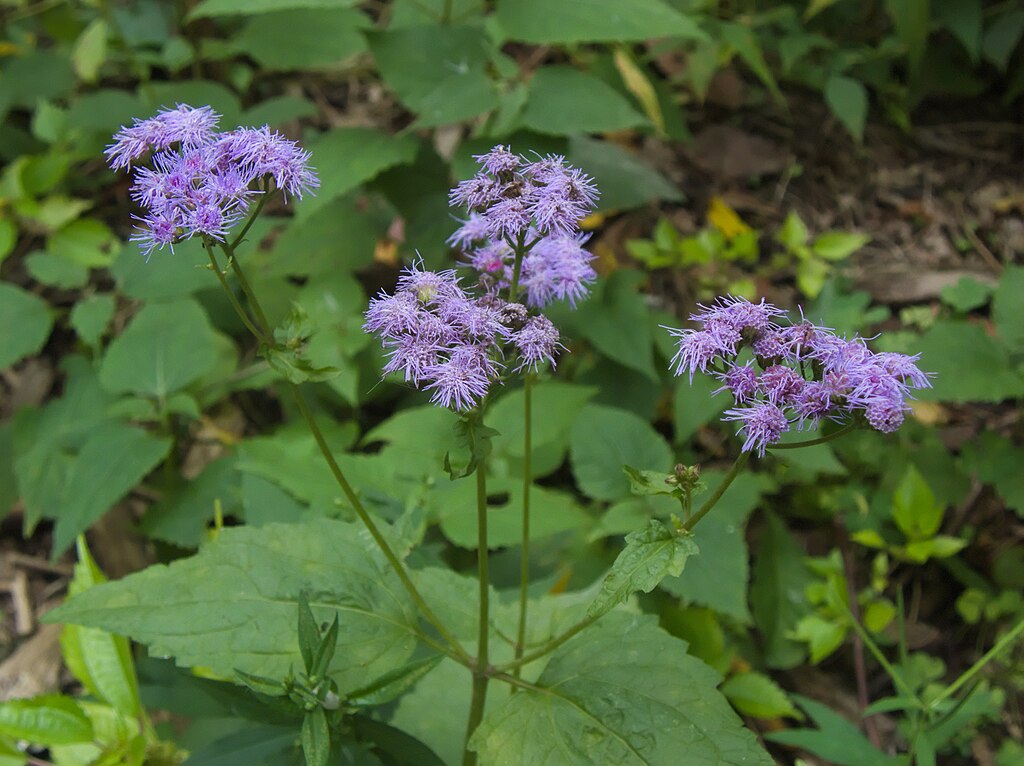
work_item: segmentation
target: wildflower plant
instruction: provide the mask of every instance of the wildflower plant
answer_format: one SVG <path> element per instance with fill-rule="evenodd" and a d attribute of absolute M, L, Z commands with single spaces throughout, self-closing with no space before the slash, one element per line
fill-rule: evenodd
<path fill-rule="evenodd" d="M 773 761 L 717 690 L 718 676 L 628 602 L 634 593 L 651 591 L 668 575 L 680 576 L 702 541 L 695 531 L 754 453 L 764 456 L 787 430 L 837 423 L 841 428 L 809 445 L 861 425 L 887 432 L 899 427 L 911 391 L 929 384 L 911 356 L 872 353 L 862 339 L 847 340 L 807 322 L 785 323 L 781 309 L 729 297 L 693 316 L 701 328 L 676 331 L 675 374 L 713 374 L 736 402 L 725 418 L 738 422 L 745 442 L 732 468 L 695 511 L 701 470 L 680 464 L 670 473 L 624 467 L 633 493 L 674 497 L 681 514 L 634 531 L 600 586 L 571 596 L 546 599 L 532 621 L 530 567 L 534 386 L 568 348 L 544 310 L 559 300 L 573 307 L 585 300 L 596 277 L 579 222 L 594 209 L 599 194 L 591 177 L 559 156 L 523 156 L 502 145 L 476 157 L 481 170 L 450 192 L 460 222 L 449 242 L 459 251 L 459 267 L 432 271 L 419 261 L 402 270 L 395 288 L 370 299 L 363 328 L 380 339 L 385 355 L 383 376 L 426 392 L 435 406 L 457 413 L 456 447 L 444 457 L 452 481 L 473 480 L 477 542 L 477 605 L 467 611 L 462 590 L 430 568 L 406 560 L 417 539 L 407 515 L 389 524 L 348 478 L 298 385 L 331 374 L 304 362 L 300 346 L 313 329 L 298 315 L 272 328 L 236 253 L 270 196 L 299 197 L 318 188 L 309 153 L 267 128 L 219 131 L 212 109 L 177 106 L 122 130 L 106 153 L 113 168 L 132 171 L 131 196 L 142 209 L 136 238 L 145 257 L 187 238 L 200 238 L 227 298 L 290 394 L 357 523 L 323 518 L 305 524 L 226 529 L 194 557 L 91 588 L 52 613 L 58 619 L 127 634 L 162 653 L 270 696 L 290 700 L 302 716 L 302 746 L 308 764 L 325 765 L 364 719 L 382 732 L 387 711 L 366 711 L 394 700 L 444 663 L 467 672 L 471 695 L 460 750 L 462 763 L 677 763 L 769 764 Z M 518 598 L 492 608 L 488 524 L 488 482 L 494 430 L 485 425 L 496 391 L 514 384 L 523 392 L 521 526 Z M 211 611 L 220 598 L 232 605 Z"/>

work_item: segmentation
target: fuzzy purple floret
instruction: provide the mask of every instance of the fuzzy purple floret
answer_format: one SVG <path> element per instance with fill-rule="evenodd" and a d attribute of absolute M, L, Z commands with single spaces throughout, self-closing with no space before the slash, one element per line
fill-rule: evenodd
<path fill-rule="evenodd" d="M 198 235 L 225 242 L 229 230 L 244 218 L 254 197 L 263 192 L 254 188 L 256 180 L 267 179 L 287 195 L 301 196 L 316 189 L 320 183 L 309 165 L 310 154 L 269 128 L 240 128 L 226 132 L 216 133 L 218 117 L 211 108 L 179 105 L 146 120 L 137 120 L 117 133 L 105 156 L 113 169 L 132 169 L 133 181 L 129 196 L 145 210 L 144 215 L 137 217 L 139 229 L 132 237 L 148 257 L 152 251 Z M 137 164 L 148 156 L 149 166 Z"/>
<path fill-rule="evenodd" d="M 726 412 L 724 420 L 741 422 L 740 433 L 745 436 L 744 451 L 756 450 L 760 455 L 795 424 L 798 428 L 815 427 L 824 420 L 846 423 L 853 416 L 861 416 L 872 428 L 885 432 L 895 431 L 904 420 L 912 390 L 930 387 L 929 375 L 917 366 L 918 357 L 892 352 L 873 353 L 862 338 L 846 339 L 803 318 L 792 324 L 779 323 L 786 313 L 762 300 L 756 304 L 741 298 L 726 297 L 690 316 L 700 327 L 689 329 L 666 329 L 677 338 L 677 351 L 670 364 L 676 375 L 712 372 L 724 384 L 713 393 L 730 392 L 737 407 Z M 749 348 L 754 360 L 740 363 L 742 349 Z"/>
<path fill-rule="evenodd" d="M 551 155 L 530 161 L 503 146 L 497 146 L 488 153 L 474 156 L 482 168 L 476 176 L 460 183 L 451 191 L 450 200 L 453 206 L 468 208 L 469 215 L 448 242 L 462 251 L 468 264 L 478 271 L 487 288 L 494 291 L 506 288 L 512 283 L 516 246 L 528 250 L 521 265 L 520 284 L 530 307 L 540 309 L 554 301 L 564 300 L 573 305 L 587 295 L 597 276 L 590 264 L 594 257 L 582 247 L 587 238 L 580 234 L 579 223 L 595 208 L 598 193 L 592 179 L 580 170 L 566 164 L 563 156 Z"/>

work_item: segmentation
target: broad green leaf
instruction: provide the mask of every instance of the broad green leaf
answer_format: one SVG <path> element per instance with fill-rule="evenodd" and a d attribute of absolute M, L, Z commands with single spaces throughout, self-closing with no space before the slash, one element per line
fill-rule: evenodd
<path fill-rule="evenodd" d="M 806 225 L 796 211 L 790 211 L 776 235 L 776 239 L 789 250 L 795 250 L 806 245 L 809 237 L 809 233 Z"/>
<path fill-rule="evenodd" d="M 662 436 L 645 420 L 627 411 L 602 405 L 586 405 L 573 427 L 570 436 L 570 457 L 573 473 L 580 488 L 589 497 L 600 500 L 615 500 L 629 496 L 629 481 L 622 471 L 622 466 L 627 464 L 657 470 L 670 468 L 672 463 L 671 449 Z"/>
<path fill-rule="evenodd" d="M 999 339 L 1014 353 L 1024 353 L 1024 308 L 1020 297 L 1024 294 L 1024 266 L 1009 266 L 1001 276 L 993 296 L 992 313 Z"/>
<path fill-rule="evenodd" d="M 757 546 L 757 555 L 753 569 L 750 593 L 751 610 L 758 628 L 764 637 L 764 661 L 771 668 L 789 668 L 801 662 L 807 656 L 804 647 L 788 635 L 795 627 L 798 621 L 809 613 L 811 608 L 804 595 L 805 588 L 814 578 L 803 563 L 806 553 L 775 514 L 769 513 Z"/>
<path fill-rule="evenodd" d="M 795 699 L 817 725 L 819 729 L 799 729 L 767 733 L 766 738 L 772 741 L 804 749 L 838 766 L 895 766 L 905 762 L 899 758 L 887 756 L 875 749 L 857 727 L 826 706 L 805 697 L 794 695 Z"/>
<path fill-rule="evenodd" d="M 564 310 L 558 321 L 559 325 L 565 327 L 570 335 L 583 337 L 605 356 L 623 366 L 639 372 L 653 382 L 660 380 L 654 364 L 653 334 L 648 307 L 640 290 L 640 283 L 644 281 L 643 273 L 621 269 L 596 285 L 592 295 L 575 310 Z"/>
<path fill-rule="evenodd" d="M 686 644 L 657 629 L 655 617 L 613 613 L 557 650 L 536 683 L 539 689 L 520 690 L 499 708 L 487 714 L 469 742 L 484 763 L 542 766 L 587 766 L 597 763 L 643 766 L 678 762 L 682 753 L 688 762 L 729 766 L 771 764 L 772 759 L 740 721 L 716 688 L 720 677 L 713 670 L 686 653 Z"/>
<path fill-rule="evenodd" d="M 495 108 L 499 102 L 497 90 L 488 86 L 487 66 L 493 45 L 481 25 L 458 25 L 440 26 L 428 25 L 372 32 L 367 36 L 381 76 L 405 105 L 421 116 L 424 125 L 435 125 L 464 120 Z M 448 96 L 452 97 L 451 105 L 444 102 Z"/>
<path fill-rule="evenodd" d="M 909 542 L 904 548 L 906 554 L 912 561 L 923 562 L 930 558 L 947 558 L 954 555 L 967 546 L 968 541 L 944 535 L 938 535 L 931 538 Z"/>
<path fill-rule="evenodd" d="M 818 256 L 830 261 L 837 261 L 845 259 L 870 241 L 870 237 L 863 234 L 847 232 L 828 232 L 816 238 L 811 246 L 812 251 Z"/>
<path fill-rule="evenodd" d="M 95 348 L 99 346 L 108 325 L 114 313 L 116 303 L 113 295 L 108 293 L 90 295 L 77 302 L 71 312 L 69 319 L 71 325 L 81 340 L 87 345 Z"/>
<path fill-rule="evenodd" d="M 981 0 L 931 0 L 933 16 L 964 46 L 974 64 L 978 61 L 981 45 L 983 22 L 983 9 Z"/>
<path fill-rule="evenodd" d="M 674 529 L 670 524 L 652 518 L 645 529 L 633 532 L 626 536 L 626 544 L 603 581 L 601 591 L 588 610 L 588 616 L 602 615 L 627 599 L 631 594 L 640 591 L 649 594 L 666 576 L 678 576 L 682 573 L 688 559 L 699 552 L 692 534 Z"/>
<path fill-rule="evenodd" d="M 991 286 L 968 277 L 961 277 L 956 284 L 944 287 L 941 292 L 942 301 L 949 306 L 961 312 L 968 312 L 987 304 L 994 290 Z"/>
<path fill-rule="evenodd" d="M 0 88 L 0 118 L 6 113 L 8 107 L 16 107 L 33 108 L 40 99 L 62 98 L 75 87 L 75 76 L 68 56 L 54 48 L 49 50 L 36 50 L 23 55 L 12 56 L 3 69 L 3 79 Z"/>
<path fill-rule="evenodd" d="M 739 476 L 727 490 L 714 508 L 693 530 L 693 538 L 702 553 L 689 560 L 685 574 L 666 578 L 662 583 L 663 589 L 691 603 L 707 606 L 742 623 L 749 623 L 750 615 L 747 600 L 748 561 L 749 557 L 745 537 L 746 519 L 760 501 L 764 486 L 757 476 L 748 473 Z M 705 492 L 694 496 L 694 508 L 699 508 L 704 497 L 714 490 L 720 480 L 721 472 L 706 472 L 704 478 Z"/>
<path fill-rule="evenodd" d="M 944 510 L 942 505 L 937 502 L 933 492 L 914 465 L 909 465 L 893 495 L 892 519 L 908 539 L 913 540 L 927 539 L 935 535 L 941 524 Z"/>
<path fill-rule="evenodd" d="M 647 124 L 647 119 L 639 112 L 617 91 L 596 76 L 568 66 L 545 66 L 535 73 L 530 84 L 530 95 L 521 117 L 523 124 L 530 129 L 542 133 L 561 135 L 615 131 Z"/>
<path fill-rule="evenodd" d="M 683 375 L 678 380 L 673 401 L 674 425 L 674 439 L 677 444 L 683 444 L 690 440 L 701 427 L 714 421 L 731 403 L 728 394 L 713 396 L 712 392 L 720 387 L 718 381 L 706 375 L 695 375 L 691 384 L 688 375 Z"/>
<path fill-rule="evenodd" d="M 0 734 L 40 745 L 55 745 L 92 742 L 93 736 L 93 727 L 88 717 L 75 700 L 61 695 L 48 695 L 27 699 L 8 700 L 0 704 Z"/>
<path fill-rule="evenodd" d="M 868 108 L 868 98 L 866 90 L 862 83 L 849 77 L 838 75 L 832 75 L 825 84 L 824 93 L 825 100 L 831 110 L 851 135 L 858 143 L 862 141 Z"/>
<path fill-rule="evenodd" d="M 312 154 L 312 163 L 318 172 L 321 184 L 316 196 L 307 196 L 298 205 L 299 216 L 307 220 L 312 213 L 326 207 L 333 200 L 351 191 L 391 167 L 412 162 L 418 150 L 417 141 L 411 136 L 390 136 L 373 128 L 339 128 L 326 133 L 310 147 Z"/>
<path fill-rule="evenodd" d="M 333 9 L 350 7 L 357 4 L 357 0 L 203 0 L 188 13 L 187 21 L 192 21 L 199 18 L 207 17 L 233 15 L 243 16 L 284 11 L 307 9 Z"/>
<path fill-rule="evenodd" d="M 346 704 L 369 707 L 385 704 L 396 699 L 431 671 L 444 659 L 444 655 L 436 654 L 411 661 L 390 671 L 367 686 L 352 692 L 346 698 Z"/>
<path fill-rule="evenodd" d="M 757 718 L 766 719 L 786 717 L 802 719 L 802 715 L 793 705 L 783 690 L 769 677 L 761 673 L 749 671 L 730 676 L 719 689 L 740 713 Z"/>
<path fill-rule="evenodd" d="M 1024 10 L 1010 8 L 991 20 L 982 40 L 982 50 L 984 57 L 1002 71 L 1006 71 L 1010 58 L 1024 34 Z"/>
<path fill-rule="evenodd" d="M 706 36 L 692 19 L 660 0 L 631 0 L 628 5 L 616 0 L 560 0 L 556 4 L 544 0 L 498 0 L 497 21 L 510 39 L 537 44 L 557 43 L 638 41 L 662 37 L 676 37 L 699 39 Z"/>
<path fill-rule="evenodd" d="M 576 136 L 571 138 L 567 155 L 569 161 L 592 176 L 601 193 L 597 208 L 601 211 L 632 209 L 654 200 L 678 201 L 684 198 L 679 188 L 624 148 L 607 141 L 600 141 L 584 136 Z"/>
<path fill-rule="evenodd" d="M 156 397 L 162 399 L 200 378 L 217 363 L 217 348 L 215 334 L 203 309 L 191 299 L 165 303 L 149 303 L 134 317 L 123 333 L 111 342 L 100 366 L 99 379 L 103 386 L 111 392 L 132 392 Z"/>
<path fill-rule="evenodd" d="M 298 593 L 307 589 L 317 620 L 329 622 L 336 614 L 340 620 L 339 643 L 329 672 L 342 693 L 364 686 L 409 658 L 415 643 L 414 630 L 415 612 L 404 590 L 362 525 L 330 520 L 316 520 L 301 524 L 273 524 L 258 528 L 226 528 L 196 555 L 165 566 L 158 565 L 120 580 L 89 589 L 48 614 L 46 620 L 69 622 L 118 632 L 149 646 L 152 654 L 173 656 L 181 666 L 203 665 L 215 674 L 230 678 L 235 670 L 271 678 L 283 678 L 301 664 L 295 625 Z"/>
<path fill-rule="evenodd" d="M 434 486 L 425 502 L 432 518 L 437 519 L 445 536 L 455 544 L 468 549 L 477 549 L 476 495 L 475 481 L 463 479 Z M 491 548 L 498 548 L 518 544 L 522 537 L 522 478 L 493 478 L 488 479 L 488 541 Z M 534 485 L 531 489 L 531 539 L 537 540 L 565 531 L 582 528 L 587 522 L 587 516 L 569 493 Z"/>
<path fill-rule="evenodd" d="M 302 97 L 291 95 L 278 95 L 270 98 L 257 104 L 246 111 L 242 121 L 244 125 L 258 125 L 269 124 L 273 126 L 293 120 L 312 116 L 316 114 L 316 108 L 310 100 Z"/>
<path fill-rule="evenodd" d="M 214 274 L 210 272 L 208 256 L 197 239 L 175 244 L 173 253 L 168 250 L 156 252 L 148 259 L 142 255 L 135 242 L 127 242 L 116 256 L 110 269 L 121 292 L 132 298 L 149 301 L 174 299 L 193 294 L 204 289 L 215 289 L 218 283 Z"/>
<path fill-rule="evenodd" d="M 446 764 L 461 764 L 471 697 L 471 676 L 466 668 L 446 657 L 434 670 L 418 682 L 414 689 L 400 698 L 389 724 L 421 740 Z M 485 711 L 495 711 L 510 695 L 510 686 L 502 683 L 493 683 L 489 686 Z"/>
<path fill-rule="evenodd" d="M 58 556 L 92 523 L 105 513 L 151 471 L 166 456 L 172 440 L 151 435 L 140 428 L 117 421 L 106 421 L 92 429 L 71 462 L 61 485 L 50 489 L 58 492 L 58 504 L 46 509 L 46 514 L 57 520 L 53 535 L 53 557 Z"/>
<path fill-rule="evenodd" d="M 630 490 L 633 495 L 640 496 L 662 495 L 677 496 L 683 496 L 683 491 L 680 487 L 676 475 L 655 471 L 639 470 L 628 465 L 624 465 L 623 470 L 630 482 Z"/>
<path fill-rule="evenodd" d="M 1024 378 L 1012 368 L 1006 349 L 987 334 L 981 326 L 960 321 L 939 320 L 916 342 L 916 348 L 921 354 L 919 365 L 922 369 L 934 372 L 933 387 L 916 393 L 919 399 L 955 402 L 996 402 L 1024 395 Z"/>
<path fill-rule="evenodd" d="M 43 284 L 67 290 L 82 288 L 89 282 L 89 269 L 69 260 L 51 253 L 42 251 L 37 251 L 28 255 L 24 261 L 26 269 L 35 280 Z"/>
<path fill-rule="evenodd" d="M 1024 518 L 1024 471 L 1019 470 L 1024 461 L 1024 449 L 1015 445 L 1007 439 L 987 429 L 976 438 L 964 444 L 962 458 L 968 469 L 983 481 L 993 485 L 1006 504 Z"/>
<path fill-rule="evenodd" d="M 531 441 L 532 445 L 532 476 L 543 476 L 556 470 L 563 462 L 568 446 L 570 430 L 586 403 L 596 393 L 594 388 L 554 381 L 533 384 L 531 395 L 532 413 Z M 503 459 L 509 461 L 508 476 L 520 472 L 524 451 L 524 407 L 525 397 L 524 390 L 520 387 L 504 395 L 488 408 L 486 422 L 499 433 L 494 438 L 494 454 L 491 458 L 490 466 Z"/>
<path fill-rule="evenodd" d="M 17 228 L 14 222 L 10 219 L 2 218 L 0 221 L 0 264 L 12 252 L 17 241 Z"/>
<path fill-rule="evenodd" d="M 814 613 L 800 619 L 790 636 L 797 640 L 807 643 L 809 647 L 811 663 L 816 664 L 830 655 L 841 646 L 848 632 L 847 623 L 823 618 Z"/>
<path fill-rule="evenodd" d="M 0 336 L 0 370 L 7 368 L 27 356 L 33 355 L 39 351 L 49 336 L 53 321 L 48 304 L 39 297 L 10 283 L 0 282 L 0 326 L 9 329 Z M 17 332 L 10 331 L 17 327 Z"/>
<path fill-rule="evenodd" d="M 89 83 L 95 82 L 99 74 L 100 68 L 106 59 L 107 53 L 108 30 L 106 21 L 98 17 L 88 24 L 75 42 L 71 55 L 72 64 L 79 79 Z"/>
<path fill-rule="evenodd" d="M 240 33 L 232 39 L 231 44 L 238 52 L 246 54 L 269 70 L 296 70 L 326 67 L 366 51 L 367 45 L 359 29 L 370 25 L 369 19 L 358 10 L 340 7 L 332 9 L 296 9 L 258 14 L 248 20 Z"/>
<path fill-rule="evenodd" d="M 98 629 L 66 624 L 61 635 L 61 644 L 64 661 L 75 676 L 92 695 L 109 704 L 120 713 L 128 717 L 137 717 L 141 712 L 137 679 L 129 642 L 124 638 Z M 80 536 L 77 543 L 79 560 L 75 567 L 75 574 L 68 592 L 72 597 L 106 581 L 106 578 L 96 564 L 89 551 L 84 537 Z"/>

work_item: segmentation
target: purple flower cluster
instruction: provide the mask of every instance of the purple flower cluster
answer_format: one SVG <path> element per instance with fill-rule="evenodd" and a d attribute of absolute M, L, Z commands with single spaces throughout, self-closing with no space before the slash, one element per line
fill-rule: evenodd
<path fill-rule="evenodd" d="M 489 293 L 473 298 L 460 285 L 454 270 L 436 272 L 421 270 L 415 265 L 403 271 L 394 295 L 383 293 L 371 300 L 365 318 L 364 329 L 381 337 L 389 357 L 384 373 L 401 373 L 405 380 L 432 393 L 431 402 L 459 411 L 471 410 L 483 399 L 504 368 L 503 355 L 511 347 L 519 358 L 514 370 L 536 369 L 544 362 L 554 364 L 554 356 L 560 346 L 558 331 L 545 316 L 531 316 L 522 304 L 506 302 Z"/>
<path fill-rule="evenodd" d="M 593 257 L 583 246 L 588 238 L 579 232 L 579 222 L 594 209 L 598 193 L 591 178 L 581 171 L 566 164 L 562 156 L 550 155 L 530 162 L 501 145 L 475 158 L 482 167 L 475 177 L 458 184 L 450 194 L 451 204 L 469 209 L 469 216 L 448 242 L 462 249 L 469 264 L 480 273 L 482 281 L 493 293 L 509 287 L 512 283 L 516 250 L 523 252 L 519 281 L 529 307 L 541 308 L 556 300 L 568 300 L 572 306 L 586 294 L 597 275 L 590 264 Z"/>
<path fill-rule="evenodd" d="M 729 296 L 691 316 L 700 329 L 669 330 L 678 340 L 678 350 L 672 362 L 675 374 L 702 372 L 714 375 L 724 384 L 715 392 L 730 391 L 737 406 L 726 411 L 724 419 L 741 423 L 739 432 L 745 436 L 743 451 L 755 450 L 760 455 L 794 425 L 815 427 L 821 420 L 844 422 L 853 417 L 863 417 L 872 428 L 885 432 L 895 431 L 903 422 L 911 390 L 930 387 L 929 376 L 916 366 L 917 357 L 891 352 L 873 353 L 861 337 L 849 340 L 806 321 L 783 325 L 778 320 L 786 316 L 785 312 L 763 301 L 756 303 Z M 754 359 L 741 363 L 738 357 L 748 347 Z"/>
<path fill-rule="evenodd" d="M 270 178 L 277 188 L 299 197 L 317 187 L 319 182 L 309 163 L 310 154 L 269 128 L 240 128 L 225 132 L 216 132 L 219 116 L 209 107 L 178 106 L 119 130 L 105 155 L 113 169 L 131 169 L 146 157 L 150 166 L 135 167 L 131 196 L 146 211 L 133 238 L 147 256 L 153 251 L 196 235 L 224 241 L 228 230 L 247 214 L 252 197 L 260 192 L 252 187 L 256 180 Z"/>

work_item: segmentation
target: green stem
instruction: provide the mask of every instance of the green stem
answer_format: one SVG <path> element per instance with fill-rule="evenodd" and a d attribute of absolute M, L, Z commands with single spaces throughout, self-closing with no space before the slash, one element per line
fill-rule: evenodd
<path fill-rule="evenodd" d="M 272 327 L 269 322 L 236 256 L 233 245 L 220 244 L 226 255 L 242 290 L 245 294 L 260 326 L 264 331 L 265 338 L 273 339 Z"/>
<path fill-rule="evenodd" d="M 208 241 L 204 241 L 204 247 L 207 251 L 212 268 L 238 317 L 246 327 L 261 343 L 270 344 L 270 340 L 265 332 L 254 324 L 238 300 L 219 265 L 214 252 Z"/>
<path fill-rule="evenodd" d="M 829 435 L 814 439 L 795 443 L 769 445 L 768 450 L 792 449 L 813 446 L 829 442 L 842 436 L 853 430 L 857 427 L 855 423 L 849 423 L 834 433 Z"/>
<path fill-rule="evenodd" d="M 518 295 L 522 264 L 523 260 L 528 248 L 525 247 L 525 231 L 518 238 L 514 246 L 514 256 L 513 273 L 509 290 L 509 302 L 514 303 Z"/>
<path fill-rule="evenodd" d="M 349 503 L 378 546 L 423 615 L 459 656 L 455 658 L 467 665 L 469 655 L 454 636 L 447 629 L 426 602 L 412 581 L 405 567 L 382 534 L 344 475 L 297 384 L 289 382 L 287 384 L 294 396 L 296 403 L 335 479 Z"/>
<path fill-rule="evenodd" d="M 471 666 L 471 659 L 468 653 L 448 630 L 422 597 L 405 568 L 350 485 L 317 423 L 297 384 L 287 381 L 287 385 L 292 392 L 298 408 L 315 440 L 331 472 L 349 503 L 382 552 L 404 587 L 426 620 L 431 624 L 454 651 L 454 659 L 467 666 Z M 223 246 L 232 263 L 240 285 L 262 326 L 268 327 L 265 314 L 230 246 Z M 238 300 L 232 300 L 232 304 L 239 316 L 261 341 L 272 347 L 272 336 L 269 330 L 260 331 L 253 328 Z M 211 249 L 211 260 L 225 290 L 233 297 L 228 285 L 216 262 Z"/>
<path fill-rule="evenodd" d="M 712 494 L 699 510 L 685 521 L 681 528 L 688 532 L 705 516 L 709 513 L 748 462 L 750 456 L 750 452 L 741 452 L 726 475 Z"/>
<path fill-rule="evenodd" d="M 269 183 L 264 184 L 264 191 L 245 224 L 238 234 L 228 247 L 233 252 L 243 240 L 263 208 L 271 192 Z"/>
<path fill-rule="evenodd" d="M 899 691 L 909 699 L 915 700 L 920 704 L 919 698 L 904 680 L 902 676 L 892 665 L 867 631 L 854 616 L 851 608 L 847 605 L 846 613 L 850 620 L 852 626 L 869 650 L 885 671 Z"/>
<path fill-rule="evenodd" d="M 467 723 L 465 746 L 463 758 L 463 766 L 474 766 L 477 762 L 477 754 L 468 748 L 469 740 L 483 718 L 488 683 L 490 678 L 489 653 L 489 578 L 487 513 L 486 462 L 482 460 L 476 468 L 476 482 L 478 537 L 479 622 L 478 631 L 478 650 L 473 672 L 471 705 Z"/>
<path fill-rule="evenodd" d="M 514 670 L 543 657 L 550 653 L 598 620 L 603 614 L 589 616 L 574 625 L 558 636 L 550 640 L 535 651 L 525 655 L 499 666 L 500 671 Z"/>
<path fill-rule="evenodd" d="M 1009 631 L 984 655 L 940 694 L 929 702 L 929 708 L 934 709 L 942 702 L 954 694 L 968 682 L 987 664 L 1019 637 L 1024 630 L 1024 618 Z"/>
<path fill-rule="evenodd" d="M 532 484 L 531 458 L 532 454 L 532 375 L 526 374 L 524 381 L 524 447 L 522 525 L 522 542 L 520 566 L 520 596 L 518 629 L 514 656 L 516 660 L 523 656 L 525 646 L 527 626 L 528 590 L 530 577 L 529 566 L 530 531 L 530 500 Z M 514 671 L 514 676 L 519 677 L 520 669 L 518 665 Z"/>

